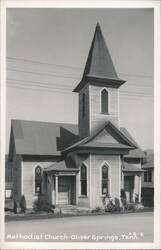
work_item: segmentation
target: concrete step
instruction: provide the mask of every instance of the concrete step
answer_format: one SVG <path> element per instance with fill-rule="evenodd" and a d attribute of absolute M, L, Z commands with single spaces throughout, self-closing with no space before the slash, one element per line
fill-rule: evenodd
<path fill-rule="evenodd" d="M 91 209 L 87 208 L 84 208 L 73 205 L 59 205 L 59 207 L 61 210 L 63 214 L 80 214 L 91 213 Z"/>

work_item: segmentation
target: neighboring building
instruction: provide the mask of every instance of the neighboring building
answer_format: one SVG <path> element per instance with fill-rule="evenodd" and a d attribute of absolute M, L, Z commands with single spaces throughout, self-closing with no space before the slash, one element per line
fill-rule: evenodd
<path fill-rule="evenodd" d="M 128 131 L 124 129 L 124 132 L 134 144 L 136 147 L 136 149 L 129 151 L 131 152 L 127 155 L 124 155 L 123 172 L 124 176 L 124 180 L 122 184 L 122 187 L 124 187 L 126 194 L 127 197 L 129 201 L 133 201 L 136 200 L 141 201 L 141 181 L 143 170 L 142 172 L 142 167 L 143 159 L 145 158 L 145 154 L 144 153 L 134 139 L 128 132 Z"/>
<path fill-rule="evenodd" d="M 12 196 L 12 189 L 13 185 L 12 180 L 12 162 L 9 162 L 8 159 L 8 155 L 6 155 L 5 158 L 5 198 L 11 198 Z"/>
<path fill-rule="evenodd" d="M 117 75 L 99 25 L 97 25 L 81 82 L 78 85 L 73 91 L 78 93 L 79 97 L 79 121 L 78 125 L 41 122 L 32 121 L 12 120 L 11 127 L 9 155 L 9 159 L 13 164 L 13 197 L 18 203 L 22 194 L 26 197 L 27 207 L 31 207 L 35 198 L 39 194 L 43 194 L 51 204 L 73 204 L 84 207 L 94 208 L 103 205 L 102 201 L 103 197 L 107 195 L 111 197 L 120 199 L 121 188 L 125 187 L 129 202 L 135 201 L 135 195 L 141 202 L 141 160 L 143 157 L 143 153 L 126 129 L 120 128 L 119 121 L 119 89 L 125 81 L 120 79 Z M 139 152 L 134 157 L 129 158 L 133 153 Z"/>
<path fill-rule="evenodd" d="M 146 158 L 145 156 L 144 162 L 142 166 L 142 167 L 144 171 L 142 175 L 142 201 L 145 206 L 153 206 L 154 204 L 154 154 L 153 150 L 146 150 L 148 151 L 145 151 Z"/>

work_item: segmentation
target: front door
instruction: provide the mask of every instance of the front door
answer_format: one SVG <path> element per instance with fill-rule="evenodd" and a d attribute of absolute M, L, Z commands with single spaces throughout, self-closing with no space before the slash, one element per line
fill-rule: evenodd
<path fill-rule="evenodd" d="M 134 176 L 124 176 L 124 187 L 126 195 L 127 201 L 132 202 L 133 200 L 134 185 Z"/>
<path fill-rule="evenodd" d="M 68 184 L 69 183 L 59 183 L 58 188 L 58 204 L 59 204 L 63 205 L 62 204 L 66 205 L 69 204 L 69 196 L 70 188 Z"/>

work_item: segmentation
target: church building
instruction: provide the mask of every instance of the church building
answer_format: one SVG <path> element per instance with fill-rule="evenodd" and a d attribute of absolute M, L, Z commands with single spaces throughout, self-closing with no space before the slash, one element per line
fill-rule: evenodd
<path fill-rule="evenodd" d="M 60 206 L 71 204 L 83 207 L 90 208 L 103 207 L 103 197 L 107 196 L 120 199 L 121 189 L 125 189 L 126 195 L 129 202 L 134 202 L 136 198 L 141 202 L 141 176 L 142 172 L 141 165 L 144 154 L 128 131 L 124 128 L 120 127 L 119 120 L 119 90 L 125 81 L 119 78 L 117 74 L 99 24 L 97 24 L 85 67 L 82 78 L 80 82 L 73 91 L 77 93 L 79 98 L 78 125 L 21 120 L 11 120 L 11 127 L 9 153 L 9 159 L 13 165 L 13 198 L 16 202 L 20 202 L 21 195 L 24 195 L 27 203 L 27 208 L 31 208 L 34 200 L 40 194 L 44 195 L 49 203 Z"/>

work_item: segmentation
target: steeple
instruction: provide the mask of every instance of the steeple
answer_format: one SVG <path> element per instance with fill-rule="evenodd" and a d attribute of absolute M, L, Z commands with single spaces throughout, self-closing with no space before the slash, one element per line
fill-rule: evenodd
<path fill-rule="evenodd" d="M 117 88 L 125 82 L 124 80 L 119 79 L 119 77 L 118 77 L 115 69 L 108 49 L 101 30 L 99 23 L 97 23 L 93 39 L 90 50 L 88 56 L 84 71 L 83 76 L 81 81 L 73 91 L 78 92 L 85 86 L 87 82 L 91 81 L 96 83 L 100 85 L 100 87 L 102 82 L 104 86 L 105 86 Z"/>

